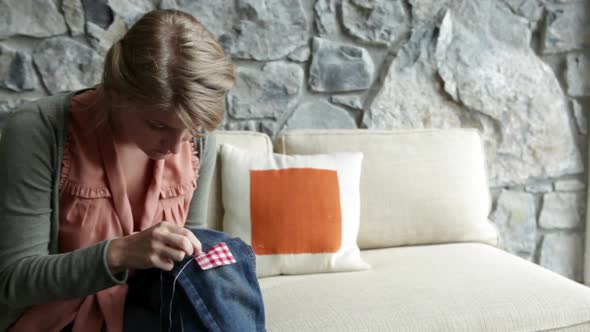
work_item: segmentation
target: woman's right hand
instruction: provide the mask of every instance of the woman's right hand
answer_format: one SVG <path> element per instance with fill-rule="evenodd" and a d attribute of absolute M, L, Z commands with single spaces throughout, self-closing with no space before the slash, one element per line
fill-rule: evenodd
<path fill-rule="evenodd" d="M 191 231 L 183 227 L 171 222 L 164 221 L 149 228 L 125 237 L 113 239 L 110 243 L 107 253 L 107 262 L 109 267 L 113 273 L 118 273 L 130 268 L 135 269 L 159 268 L 166 271 L 172 270 L 174 263 L 182 260 L 188 255 L 201 254 L 201 243 Z"/>

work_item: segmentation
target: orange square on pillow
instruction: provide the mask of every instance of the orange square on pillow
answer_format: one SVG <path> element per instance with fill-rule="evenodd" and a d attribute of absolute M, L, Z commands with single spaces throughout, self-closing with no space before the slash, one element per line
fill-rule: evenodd
<path fill-rule="evenodd" d="M 330 253 L 337 252 L 340 248 L 342 240 L 342 223 L 338 177 L 337 171 L 333 170 L 306 168 L 291 168 L 274 170 L 250 170 L 251 245 L 257 255 L 315 253 Z"/>

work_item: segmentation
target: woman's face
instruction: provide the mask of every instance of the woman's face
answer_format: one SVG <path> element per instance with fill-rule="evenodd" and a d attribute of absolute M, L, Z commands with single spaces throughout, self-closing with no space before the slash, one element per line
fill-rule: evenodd
<path fill-rule="evenodd" d="M 189 131 L 178 117 L 175 112 L 152 109 L 148 106 L 140 106 L 126 103 L 126 106 L 114 112 L 117 118 L 116 132 L 124 142 L 133 143 L 138 147 L 150 158 L 156 160 L 165 158 L 171 154 L 178 153 L 182 144 L 190 140 L 192 136 Z"/>

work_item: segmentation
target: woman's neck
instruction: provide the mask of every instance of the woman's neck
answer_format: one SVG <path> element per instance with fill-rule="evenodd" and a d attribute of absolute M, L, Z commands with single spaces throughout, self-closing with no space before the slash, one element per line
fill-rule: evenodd
<path fill-rule="evenodd" d="M 117 106 L 121 105 L 119 95 L 115 92 L 107 93 L 100 84 L 96 89 L 98 90 L 97 97 L 98 95 L 97 110 L 104 113 L 100 115 L 107 125 L 109 125 L 115 142 L 119 145 L 127 145 L 132 144 L 126 135 L 120 114 Z"/>

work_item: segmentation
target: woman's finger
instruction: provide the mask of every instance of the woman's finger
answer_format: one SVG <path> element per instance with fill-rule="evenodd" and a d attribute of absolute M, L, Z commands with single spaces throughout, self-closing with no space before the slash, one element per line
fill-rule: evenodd
<path fill-rule="evenodd" d="M 188 229 L 184 228 L 183 227 L 184 233 L 184 235 L 187 237 L 194 249 L 194 254 L 196 255 L 200 255 L 202 251 L 202 244 L 194 234 L 193 232 Z"/>
<path fill-rule="evenodd" d="M 191 230 L 173 223 L 164 221 L 164 224 L 167 230 L 171 232 L 171 233 L 175 233 L 183 236 L 187 238 L 191 247 L 192 247 L 191 252 L 187 251 L 187 254 L 192 255 L 190 254 L 199 255 L 202 251 L 202 247 L 201 243 Z"/>
<path fill-rule="evenodd" d="M 154 259 L 152 263 L 154 268 L 155 267 L 161 269 L 165 271 L 170 271 L 173 269 L 174 265 L 174 261 L 169 259 L 166 259 L 158 255 L 154 258 Z"/>
<path fill-rule="evenodd" d="M 173 247 L 163 245 L 159 248 L 157 248 L 156 252 L 156 256 L 163 260 L 170 260 L 174 262 L 178 262 L 183 260 L 187 255 L 185 251 L 177 249 Z"/>
<path fill-rule="evenodd" d="M 158 235 L 158 240 L 166 246 L 179 250 L 183 251 L 187 255 L 193 255 L 194 250 L 193 246 L 188 238 L 184 235 L 179 234 L 175 233 L 166 232 Z"/>

